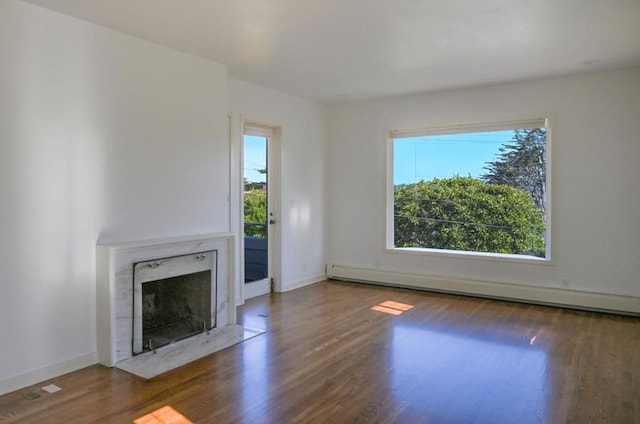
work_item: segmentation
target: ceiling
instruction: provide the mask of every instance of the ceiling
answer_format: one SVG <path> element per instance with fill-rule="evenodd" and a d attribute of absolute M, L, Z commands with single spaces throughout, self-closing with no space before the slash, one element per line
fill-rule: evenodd
<path fill-rule="evenodd" d="M 316 0 L 23 0 L 31 3 L 179 50 L 227 64 L 230 77 L 326 103 L 332 103 L 476 86 L 640 65 L 640 0 Z"/>

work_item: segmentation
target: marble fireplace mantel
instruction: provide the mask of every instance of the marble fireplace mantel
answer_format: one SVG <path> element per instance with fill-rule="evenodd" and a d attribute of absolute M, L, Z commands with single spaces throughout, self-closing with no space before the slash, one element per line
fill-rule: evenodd
<path fill-rule="evenodd" d="M 101 364 L 111 367 L 121 362 L 133 357 L 132 345 L 133 333 L 133 265 L 137 262 L 214 250 L 217 251 L 217 301 L 216 326 L 217 330 L 236 324 L 235 283 L 233 269 L 234 236 L 231 232 L 199 235 L 112 244 L 98 244 L 96 249 L 97 291 L 97 336 L 98 358 Z"/>

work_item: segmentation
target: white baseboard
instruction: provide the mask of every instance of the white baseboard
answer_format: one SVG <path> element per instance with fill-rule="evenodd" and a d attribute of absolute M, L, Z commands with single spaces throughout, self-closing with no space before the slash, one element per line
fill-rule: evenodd
<path fill-rule="evenodd" d="M 55 364 L 32 371 L 4 379 L 0 380 L 0 395 L 12 392 L 63 375 L 98 363 L 98 356 L 96 351 L 88 354 Z"/>
<path fill-rule="evenodd" d="M 282 292 L 286 292 L 300 288 L 323 281 L 327 279 L 327 275 L 320 275 L 312 278 L 286 284 L 282 289 Z"/>
<path fill-rule="evenodd" d="M 453 277 L 422 275 L 375 269 L 367 269 L 331 264 L 327 264 L 327 277 L 339 280 L 378 284 L 476 296 L 520 301 L 530 303 L 561 306 L 580 309 L 636 315 L 640 315 L 640 298 L 636 297 L 553 288 L 457 278 Z"/>

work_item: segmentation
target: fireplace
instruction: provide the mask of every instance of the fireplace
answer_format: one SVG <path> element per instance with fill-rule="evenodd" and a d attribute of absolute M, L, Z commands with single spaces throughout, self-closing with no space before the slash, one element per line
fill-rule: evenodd
<path fill-rule="evenodd" d="M 147 379 L 263 333 L 264 330 L 248 328 L 236 323 L 236 307 L 235 288 L 238 283 L 234 269 L 235 236 L 231 233 L 216 233 L 170 238 L 114 243 L 99 243 L 96 247 L 97 342 L 99 363 L 121 369 Z"/>
<path fill-rule="evenodd" d="M 227 341 L 226 333 L 241 330 L 236 323 L 235 288 L 236 281 L 233 269 L 234 235 L 229 233 L 219 233 L 97 245 L 97 330 L 98 354 L 100 363 L 107 366 L 115 366 L 133 359 L 140 361 L 153 357 L 158 358 L 171 349 L 183 347 L 185 352 L 199 352 L 199 339 L 206 340 L 209 345 L 219 345 L 221 339 Z M 157 323 L 149 323 L 150 334 L 145 340 L 143 319 L 145 315 L 152 320 L 165 320 L 164 314 L 156 312 L 167 307 L 162 297 L 183 320 L 189 316 L 179 334 L 159 335 L 150 327 L 163 327 Z M 149 347 L 149 339 L 157 354 L 144 355 Z M 192 330 L 201 333 L 177 342 L 189 334 Z M 145 304 L 152 309 L 143 310 Z M 163 343 L 170 343 L 161 348 Z"/>
<path fill-rule="evenodd" d="M 132 349 L 134 356 L 192 336 L 200 333 L 207 332 L 216 327 L 216 297 L 217 287 L 216 274 L 217 251 L 211 250 L 185 255 L 161 258 L 135 263 L 133 267 L 133 297 L 133 344 Z"/>

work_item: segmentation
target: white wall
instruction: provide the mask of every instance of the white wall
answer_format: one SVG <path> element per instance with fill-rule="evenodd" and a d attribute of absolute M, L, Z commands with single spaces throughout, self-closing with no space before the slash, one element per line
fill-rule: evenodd
<path fill-rule="evenodd" d="M 282 290 L 286 291 L 324 278 L 325 248 L 325 151 L 327 120 L 327 107 L 310 101 L 234 79 L 229 79 L 229 109 L 232 115 L 232 129 L 236 161 L 241 131 L 241 118 L 281 127 L 281 200 L 276 215 L 280 224 L 282 258 Z M 237 195 L 241 189 L 239 169 L 235 169 Z M 240 215 L 236 208 L 234 214 Z"/>
<path fill-rule="evenodd" d="M 419 275 L 441 276 L 625 295 L 640 296 L 640 152 L 640 69 L 626 70 L 495 86 L 333 106 L 330 111 L 330 142 L 328 162 L 329 205 L 328 262 L 351 267 L 397 271 Z M 480 121 L 549 113 L 555 116 L 552 145 L 552 254 L 554 266 L 444 257 L 403 255 L 385 252 L 385 130 Z"/>
<path fill-rule="evenodd" d="M 96 342 L 95 247 L 97 241 L 107 242 L 229 230 L 228 193 L 229 181 L 226 66 L 187 55 L 14 0 L 0 1 L 0 234 L 0 393 L 10 390 L 95 361 Z"/>

